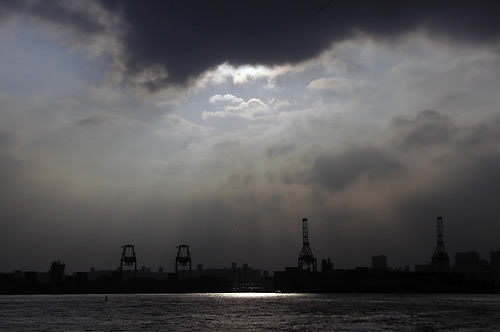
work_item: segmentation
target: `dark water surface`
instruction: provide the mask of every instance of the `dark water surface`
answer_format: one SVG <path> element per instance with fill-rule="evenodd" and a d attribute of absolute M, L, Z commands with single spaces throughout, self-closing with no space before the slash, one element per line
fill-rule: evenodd
<path fill-rule="evenodd" d="M 500 331 L 500 297 L 496 295 L 397 295 L 375 294 L 327 294 L 226 293 L 218 294 L 108 295 L 108 302 L 103 295 L 56 295 L 0 296 L 0 330 L 31 331 L 236 331 L 240 330 L 257 331 L 468 331 Z"/>

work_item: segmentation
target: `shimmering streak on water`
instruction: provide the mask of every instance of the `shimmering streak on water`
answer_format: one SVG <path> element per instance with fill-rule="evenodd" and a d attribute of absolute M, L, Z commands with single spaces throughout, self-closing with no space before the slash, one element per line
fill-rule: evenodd
<path fill-rule="evenodd" d="M 243 292 L 239 293 L 222 293 L 212 294 L 214 293 L 198 294 L 199 295 L 204 295 L 209 297 L 212 296 L 216 297 L 235 298 L 265 298 L 288 297 L 299 296 L 302 294 L 286 293 L 273 293 L 253 292 Z"/>

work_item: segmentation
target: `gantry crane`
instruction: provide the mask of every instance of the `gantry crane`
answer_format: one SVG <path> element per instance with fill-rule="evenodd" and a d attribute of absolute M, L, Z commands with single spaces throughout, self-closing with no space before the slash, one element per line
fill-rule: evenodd
<path fill-rule="evenodd" d="M 303 246 L 298 259 L 298 266 L 300 270 L 304 270 L 305 266 L 308 266 L 307 270 L 310 270 L 312 265 L 312 271 L 315 272 L 317 271 L 317 261 L 313 254 L 309 244 L 308 235 L 308 221 L 307 217 L 302 219 L 303 241 Z"/>
<path fill-rule="evenodd" d="M 444 246 L 443 233 L 443 219 L 440 215 L 437 219 L 437 244 L 434 252 L 432 258 L 432 272 L 449 272 L 449 259 L 448 255 Z"/>
<path fill-rule="evenodd" d="M 123 271 L 123 266 L 125 265 L 127 266 L 134 265 L 134 277 L 136 276 L 137 270 L 137 262 L 136 258 L 135 249 L 133 245 L 128 244 L 123 246 L 122 247 L 122 253 L 120 261 L 120 272 L 122 275 Z"/>
<path fill-rule="evenodd" d="M 189 271 L 191 274 L 191 258 L 190 254 L 189 245 L 188 245 L 182 244 L 184 245 L 180 245 L 176 248 L 178 249 L 177 254 L 175 261 L 176 262 L 175 267 L 176 274 L 178 271 L 178 265 L 180 265 L 185 266 L 189 264 Z"/>

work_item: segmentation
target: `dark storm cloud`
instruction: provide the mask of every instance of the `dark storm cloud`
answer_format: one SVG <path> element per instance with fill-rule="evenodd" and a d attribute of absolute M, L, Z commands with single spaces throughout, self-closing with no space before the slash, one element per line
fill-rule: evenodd
<path fill-rule="evenodd" d="M 314 182 L 321 184 L 332 190 L 342 189 L 356 180 L 365 175 L 371 180 L 375 180 L 380 179 L 404 170 L 404 165 L 388 156 L 388 155 L 374 148 L 365 148 L 353 149 L 333 157 L 325 155 L 317 159 L 312 169 L 312 178 Z"/>
<path fill-rule="evenodd" d="M 410 176 L 411 166 L 406 159 L 405 152 L 430 153 L 436 147 L 445 147 L 444 157 L 447 161 L 449 155 L 465 156 L 475 152 L 480 156 L 484 153 L 491 152 L 491 146 L 498 141 L 498 115 L 488 115 L 476 125 L 459 127 L 445 114 L 432 110 L 424 110 L 419 112 L 413 117 L 396 116 L 392 119 L 391 132 L 392 139 L 387 144 L 377 148 L 367 145 L 352 146 L 339 153 L 322 152 L 307 158 L 312 162 L 305 161 L 306 167 L 298 167 L 290 165 L 281 172 L 281 181 L 286 185 L 297 184 L 306 185 L 317 184 L 332 192 L 341 191 L 358 181 L 362 176 L 371 181 L 384 180 L 399 175 Z M 437 159 L 429 159 L 432 163 L 440 160 L 439 156 Z M 484 169 L 491 171 L 487 174 L 493 174 L 490 169 Z M 472 158 L 479 158 L 475 154 Z M 487 160 L 491 160 L 489 154 Z"/>
<path fill-rule="evenodd" d="M 323 153 L 316 157 L 310 168 L 291 173 L 286 171 L 282 175 L 282 181 L 286 184 L 291 184 L 295 183 L 304 184 L 317 184 L 330 191 L 337 191 L 342 190 L 359 180 L 362 176 L 366 176 L 370 181 L 379 180 L 394 174 L 405 170 L 405 166 L 401 163 L 378 149 L 371 147 L 357 147 L 338 154 Z"/>
<path fill-rule="evenodd" d="M 404 165 L 375 148 L 368 147 L 352 149 L 334 156 L 328 155 L 322 155 L 317 158 L 311 170 L 310 178 L 313 182 L 321 185 L 332 191 L 341 190 L 358 180 L 361 176 L 365 175 L 371 180 L 375 180 L 380 179 L 404 170 Z"/>
<path fill-rule="evenodd" d="M 151 91 L 159 90 L 169 86 L 184 86 L 204 72 L 225 62 L 235 65 L 250 64 L 274 65 L 288 63 L 296 63 L 312 58 L 338 41 L 346 40 L 359 31 L 377 39 L 392 39 L 419 28 L 425 29 L 432 35 L 468 42 L 495 43 L 498 39 L 499 8 L 497 1 L 458 1 L 416 2 L 386 1 L 382 2 L 366 1 L 269 1 L 150 1 L 146 2 L 102 0 L 101 4 L 113 19 L 113 23 L 107 22 L 110 26 L 119 18 L 122 24 L 115 25 L 117 37 L 123 42 L 123 50 L 118 60 L 127 80 Z M 95 13 L 84 15 L 82 11 L 76 11 L 64 1 L 35 2 L 23 2 L 9 1 L 0 5 L 11 12 L 20 9 L 46 20 L 72 27 L 87 34 L 99 34 L 106 30 L 101 20 L 94 19 Z"/>
<path fill-rule="evenodd" d="M 375 37 L 392 37 L 422 26 L 441 34 L 448 35 L 458 39 L 489 41 L 498 38 L 498 4 L 494 2 L 465 2 L 447 1 L 435 3 L 399 2 L 336 1 L 319 12 L 326 1 L 204 1 L 200 2 L 170 1 L 149 2 L 147 6 L 135 1 L 103 1 L 111 11 L 120 10 L 123 14 L 129 30 L 125 38 L 127 71 L 131 76 L 150 68 L 158 67 L 167 69 L 168 76 L 147 82 L 147 88 L 152 91 L 159 89 L 168 84 L 186 84 L 190 78 L 195 78 L 208 69 L 227 61 L 233 65 L 250 64 L 262 64 L 271 65 L 300 62 L 315 56 L 330 46 L 332 42 L 344 40 L 352 36 L 356 29 Z"/>
<path fill-rule="evenodd" d="M 403 117 L 395 117 L 392 122 L 393 126 L 396 130 L 400 131 L 400 135 L 397 136 L 397 148 L 405 150 L 419 148 L 424 148 L 436 144 L 441 144 L 450 142 L 453 139 L 456 129 L 449 117 L 433 110 L 425 110 L 418 113 L 415 117 L 411 119 Z"/>

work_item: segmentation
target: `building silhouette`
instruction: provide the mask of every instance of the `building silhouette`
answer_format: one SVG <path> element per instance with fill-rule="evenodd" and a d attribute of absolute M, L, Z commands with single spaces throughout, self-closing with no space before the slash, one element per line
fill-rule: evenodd
<path fill-rule="evenodd" d="M 372 269 L 376 271 L 384 271 L 388 270 L 387 261 L 387 257 L 384 255 L 379 255 L 377 256 L 372 256 Z"/>

